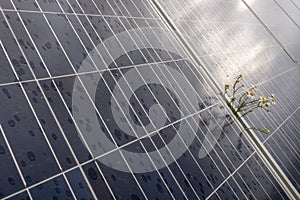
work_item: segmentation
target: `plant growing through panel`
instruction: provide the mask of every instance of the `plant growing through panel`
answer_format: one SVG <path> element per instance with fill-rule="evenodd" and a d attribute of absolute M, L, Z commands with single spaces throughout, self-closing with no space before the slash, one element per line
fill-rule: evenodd
<path fill-rule="evenodd" d="M 239 74 L 235 79 L 233 85 L 225 84 L 224 91 L 225 98 L 226 96 L 228 100 L 228 105 L 232 110 L 232 111 L 236 117 L 241 118 L 258 109 L 262 109 L 266 111 L 266 112 L 270 112 L 270 108 L 271 104 L 275 104 L 275 98 L 274 94 L 272 94 L 268 97 L 262 96 L 257 96 L 256 93 L 257 87 L 254 83 L 251 88 L 244 90 L 245 86 L 246 85 L 242 84 L 243 78 L 242 74 Z M 249 127 L 245 129 L 251 130 L 250 129 L 262 132 L 262 133 L 269 134 L 270 132 L 269 130 L 265 128 Z"/>

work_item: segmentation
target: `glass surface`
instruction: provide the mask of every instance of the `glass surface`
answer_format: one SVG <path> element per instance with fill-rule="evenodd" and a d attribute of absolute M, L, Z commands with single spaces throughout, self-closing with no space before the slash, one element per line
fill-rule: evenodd
<path fill-rule="evenodd" d="M 28 0 L 0 1 L 0 176 L 0 198 L 15 199 L 224 199 L 287 199 L 287 196 L 240 128 L 228 112 L 211 82 L 195 64 L 174 33 L 178 31 L 193 49 L 219 86 L 230 80 L 239 72 L 243 72 L 247 86 L 252 82 L 257 83 L 262 93 L 274 92 L 279 101 L 270 119 L 260 113 L 245 118 L 250 124 L 267 126 L 273 132 L 270 136 L 258 136 L 299 191 L 299 137 L 296 133 L 299 129 L 299 67 L 295 64 L 265 27 L 241 1 L 158 1 L 177 28 L 170 30 L 149 0 L 69 0 L 46 1 Z M 267 1 L 249 5 L 256 12 L 267 10 L 261 17 L 291 54 L 296 57 L 299 48 L 296 31 L 293 37 L 286 31 L 277 29 L 283 25 L 291 30 L 296 30 L 298 22 L 298 8 L 293 1 L 286 5 L 279 1 L 268 6 Z M 280 21 L 267 17 L 279 12 Z"/>
<path fill-rule="evenodd" d="M 299 153 L 297 132 L 299 132 L 299 127 L 295 116 L 299 109 L 299 93 L 300 89 L 299 76 L 299 68 L 296 62 L 299 57 L 299 19 L 300 11 L 296 1 L 267 0 L 259 1 L 220 1 L 205 1 L 158 1 L 177 28 L 178 32 L 187 42 L 203 65 L 209 72 L 215 82 L 222 90 L 225 83 L 232 83 L 237 74 L 242 73 L 247 87 L 251 87 L 251 83 L 256 84 L 258 88 L 256 96 L 275 94 L 277 103 L 271 109 L 271 113 L 259 111 L 250 114 L 245 118 L 251 127 L 264 127 L 271 130 L 271 135 L 257 134 L 263 144 L 278 163 L 295 187 L 299 192 Z M 296 123 L 293 128 L 288 127 L 287 123 Z"/>

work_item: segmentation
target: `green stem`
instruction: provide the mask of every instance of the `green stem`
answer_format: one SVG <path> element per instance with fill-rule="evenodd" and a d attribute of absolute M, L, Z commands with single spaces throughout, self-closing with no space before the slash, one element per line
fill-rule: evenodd
<path fill-rule="evenodd" d="M 233 94 L 231 99 L 230 104 L 233 103 L 234 99 L 236 99 L 235 96 L 237 89 L 236 91 L 236 86 L 238 82 L 239 84 L 239 79 L 240 79 L 238 76 L 233 86 Z"/>
<path fill-rule="evenodd" d="M 250 113 L 251 112 L 252 112 L 256 109 L 260 107 L 258 106 L 255 107 L 246 112 L 241 115 L 241 117 L 243 117 Z"/>
<path fill-rule="evenodd" d="M 240 104 L 245 96 L 247 97 L 245 92 L 240 98 L 239 100 L 239 104 Z"/>
<path fill-rule="evenodd" d="M 256 99 L 252 101 L 246 103 L 246 105 L 249 104 L 255 103 L 260 101 L 260 99 Z"/>
<path fill-rule="evenodd" d="M 246 128 L 246 130 L 254 130 L 259 131 L 266 134 L 269 134 L 269 130 L 267 129 L 262 129 L 254 127 L 249 127 L 251 128 Z"/>
<path fill-rule="evenodd" d="M 240 89 L 244 87 L 244 85 L 239 86 L 236 90 L 235 88 L 234 92 L 235 93 Z"/>
<path fill-rule="evenodd" d="M 247 95 L 241 103 L 239 103 L 238 109 L 237 107 L 237 112 L 240 112 L 242 108 L 243 109 L 247 104 L 247 101 L 249 97 Z"/>

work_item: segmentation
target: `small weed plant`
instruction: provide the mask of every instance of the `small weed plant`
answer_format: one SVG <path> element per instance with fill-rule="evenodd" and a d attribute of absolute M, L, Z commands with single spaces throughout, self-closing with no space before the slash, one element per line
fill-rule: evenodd
<path fill-rule="evenodd" d="M 224 93 L 224 94 L 228 99 L 228 104 L 231 108 L 233 112 L 237 117 L 241 118 L 258 109 L 262 109 L 266 111 L 266 112 L 270 112 L 270 108 L 271 104 L 275 104 L 275 98 L 274 94 L 272 94 L 268 97 L 262 96 L 257 96 L 256 93 L 257 87 L 254 83 L 250 89 L 244 89 L 246 85 L 242 84 L 243 78 L 242 74 L 239 74 L 235 79 L 233 85 L 225 84 Z M 263 128 L 264 129 L 253 127 L 249 127 L 248 130 L 252 129 L 263 133 L 268 134 L 270 133 L 269 129 Z"/>

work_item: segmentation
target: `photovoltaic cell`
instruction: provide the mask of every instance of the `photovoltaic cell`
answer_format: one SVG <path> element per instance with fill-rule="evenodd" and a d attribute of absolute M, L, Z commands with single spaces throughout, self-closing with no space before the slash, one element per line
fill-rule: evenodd
<path fill-rule="evenodd" d="M 89 188 L 85 178 L 84 179 L 83 175 L 79 169 L 74 169 L 76 170 L 71 171 L 66 174 L 66 176 L 70 184 L 77 199 L 84 199 L 82 198 L 88 199 L 92 199 L 93 197 L 92 193 Z"/>
<path fill-rule="evenodd" d="M 0 169 L 0 198 L 11 199 L 145 199 L 241 199 L 249 198 L 258 199 L 267 198 L 288 199 L 283 190 L 231 116 L 212 88 L 211 83 L 194 64 L 167 26 L 149 1 L 141 0 L 87 0 L 60 0 L 54 1 L 12 0 L 0 2 L 0 66 L 0 133 Z M 188 40 L 203 61 L 209 64 L 213 77 L 224 77 L 230 71 L 228 80 L 236 71 L 230 67 L 257 58 L 256 63 L 271 66 L 265 68 L 266 75 L 261 77 L 258 71 L 251 76 L 249 69 L 249 81 L 256 80 L 266 92 L 274 88 L 265 87 L 261 79 L 267 77 L 269 81 L 279 85 L 287 77 L 293 77 L 291 84 L 298 85 L 297 76 L 298 69 L 276 42 L 249 11 L 242 15 L 236 10 L 237 0 L 225 6 L 220 2 L 207 4 L 207 10 L 196 10 L 202 5 L 198 5 L 189 13 L 178 10 L 191 3 L 185 0 L 179 7 L 175 1 L 165 1 L 162 5 Z M 297 146 L 297 134 L 292 134 L 293 139 L 285 137 L 281 138 L 277 135 L 299 129 L 297 110 L 291 115 L 285 116 L 298 105 L 297 93 L 290 96 L 291 107 L 282 107 L 279 120 L 267 121 L 274 127 L 276 134 L 260 138 L 272 154 L 287 148 L 293 152 L 288 155 L 283 150 L 275 159 L 294 184 L 298 184 L 297 157 L 299 152 Z M 249 123 L 256 123 L 258 114 L 248 119 Z M 280 124 L 283 119 L 285 124 L 276 129 L 273 123 Z M 203 14 L 201 19 L 197 17 L 198 11 Z M 238 15 L 239 22 L 231 22 Z M 249 49 L 252 55 L 244 56 Z M 262 53 L 254 54 L 261 49 L 265 49 Z M 284 95 L 284 89 L 277 93 Z M 279 139 L 285 146 L 278 144 Z M 230 11 L 231 15 L 224 17 Z M 285 105 L 279 101 L 279 106 Z M 250 36 L 247 40 L 241 39 Z"/>

